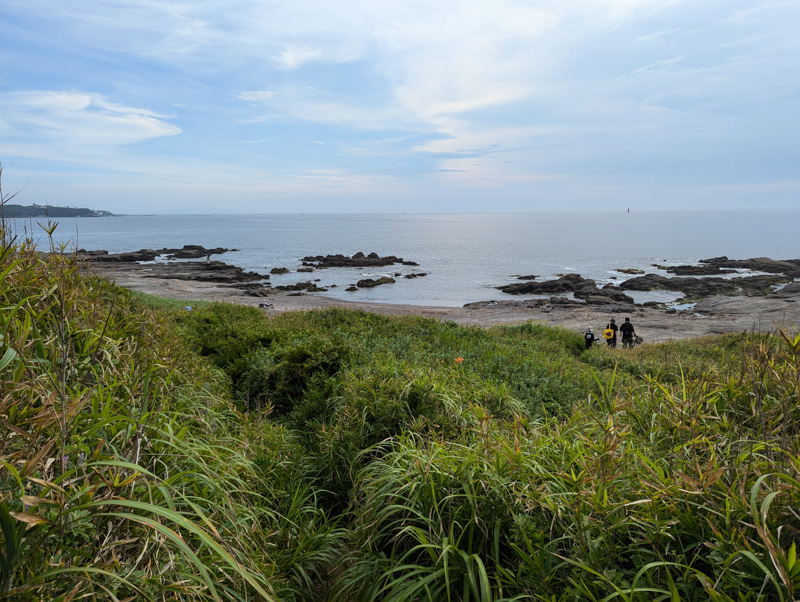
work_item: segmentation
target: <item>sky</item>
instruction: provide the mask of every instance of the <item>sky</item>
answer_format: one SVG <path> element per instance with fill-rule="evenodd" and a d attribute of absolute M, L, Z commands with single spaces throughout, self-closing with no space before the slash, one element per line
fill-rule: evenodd
<path fill-rule="evenodd" d="M 3 195 L 20 191 L 14 202 L 88 207 L 122 213 L 361 213 L 651 209 L 800 208 L 800 2 L 794 0 L 291 0 L 5 0 L 0 3 L 0 157 Z"/>

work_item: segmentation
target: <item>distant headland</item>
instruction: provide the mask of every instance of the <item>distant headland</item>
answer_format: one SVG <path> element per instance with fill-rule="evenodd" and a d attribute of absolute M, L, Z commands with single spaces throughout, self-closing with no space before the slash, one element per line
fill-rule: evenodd
<path fill-rule="evenodd" d="M 27 206 L 16 204 L 5 204 L 2 209 L 7 218 L 29 218 L 48 217 L 52 218 L 75 217 L 107 217 L 116 215 L 108 211 L 74 207 L 61 207 L 49 205 L 41 205 L 35 204 Z"/>

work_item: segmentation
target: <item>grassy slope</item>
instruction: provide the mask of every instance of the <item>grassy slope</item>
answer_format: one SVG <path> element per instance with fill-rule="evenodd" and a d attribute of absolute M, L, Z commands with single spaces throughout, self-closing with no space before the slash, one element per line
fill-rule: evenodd
<path fill-rule="evenodd" d="M 222 599 L 250 595 L 268 599 L 283 582 L 272 559 L 257 550 L 268 547 L 278 517 L 251 487 L 257 473 L 239 436 L 235 411 L 224 399 L 226 381 L 185 349 L 165 319 L 134 301 L 128 292 L 79 275 L 69 259 L 41 257 L 27 248 L 7 247 L 0 254 L 0 378 L 2 397 L 0 404 L 0 523 L 3 538 L 0 547 L 0 597 L 17 600 L 106 599 Z"/>
<path fill-rule="evenodd" d="M 73 592 L 105 599 L 109 590 L 122 599 L 202 599 L 479 600 L 710 599 L 793 599 L 800 585 L 800 563 L 794 563 L 800 496 L 797 435 L 800 339 L 730 336 L 636 349 L 584 351 L 576 334 L 530 324 L 484 330 L 417 318 L 394 318 L 337 310 L 267 317 L 253 308 L 208 304 L 188 313 L 79 276 L 69 263 L 18 250 L 2 256 L 2 343 L 1 460 L 2 592 L 16 599 L 66 599 Z"/>
<path fill-rule="evenodd" d="M 417 318 L 396 319 L 339 310 L 267 318 L 251 308 L 218 305 L 176 317 L 195 347 L 228 373 L 239 404 L 290 428 L 303 452 L 304 473 L 325 511 L 342 516 L 349 533 L 349 563 L 332 590 L 341 599 L 478 599 L 601 599 L 607 596 L 646 600 L 674 594 L 679 599 L 757 599 L 758 594 L 790 600 L 797 588 L 800 565 L 793 562 L 798 527 L 798 356 L 800 338 L 726 336 L 626 351 L 600 348 L 586 352 L 575 333 L 532 325 L 483 330 Z"/>

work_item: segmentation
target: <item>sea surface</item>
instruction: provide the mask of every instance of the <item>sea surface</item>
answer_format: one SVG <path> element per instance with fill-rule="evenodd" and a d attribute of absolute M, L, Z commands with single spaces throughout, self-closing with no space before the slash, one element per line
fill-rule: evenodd
<path fill-rule="evenodd" d="M 560 274 L 577 273 L 596 280 L 599 286 L 631 277 L 616 270 L 634 268 L 668 275 L 652 265 L 696 264 L 701 259 L 725 255 L 733 259 L 768 257 L 775 259 L 800 258 L 800 209 L 781 210 L 727 210 L 603 212 L 554 212 L 459 214 L 303 214 L 281 215 L 170 215 L 59 219 L 53 240 L 69 249 L 105 249 L 112 253 L 149 248 L 178 248 L 188 244 L 239 249 L 213 258 L 267 275 L 272 267 L 287 267 L 292 273 L 269 277 L 274 286 L 316 279 L 319 286 L 331 287 L 325 295 L 347 300 L 444 306 L 460 306 L 468 302 L 516 298 L 496 290 L 497 286 L 518 281 L 516 276 L 537 275 L 540 280 L 554 279 Z M 400 265 L 371 269 L 330 268 L 309 273 L 295 273 L 304 256 L 335 254 L 351 255 L 359 251 L 394 256 L 419 263 L 419 268 Z M 350 292 L 343 290 L 360 279 L 414 272 L 428 275 L 412 279 L 396 278 L 396 283 Z M 49 244 L 39 224 L 42 220 L 16 220 L 16 233 L 35 237 L 41 247 Z M 632 295 L 639 303 L 647 300 L 674 301 L 680 294 L 657 291 Z"/>

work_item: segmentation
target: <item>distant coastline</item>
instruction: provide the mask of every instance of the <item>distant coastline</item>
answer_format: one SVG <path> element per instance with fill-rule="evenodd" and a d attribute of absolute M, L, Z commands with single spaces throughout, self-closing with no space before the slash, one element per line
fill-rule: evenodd
<path fill-rule="evenodd" d="M 41 205 L 35 204 L 26 206 L 17 204 L 6 204 L 1 208 L 6 218 L 29 218 L 48 217 L 52 218 L 75 217 L 110 217 L 116 215 L 108 211 L 74 207 L 61 207 L 49 205 Z"/>

